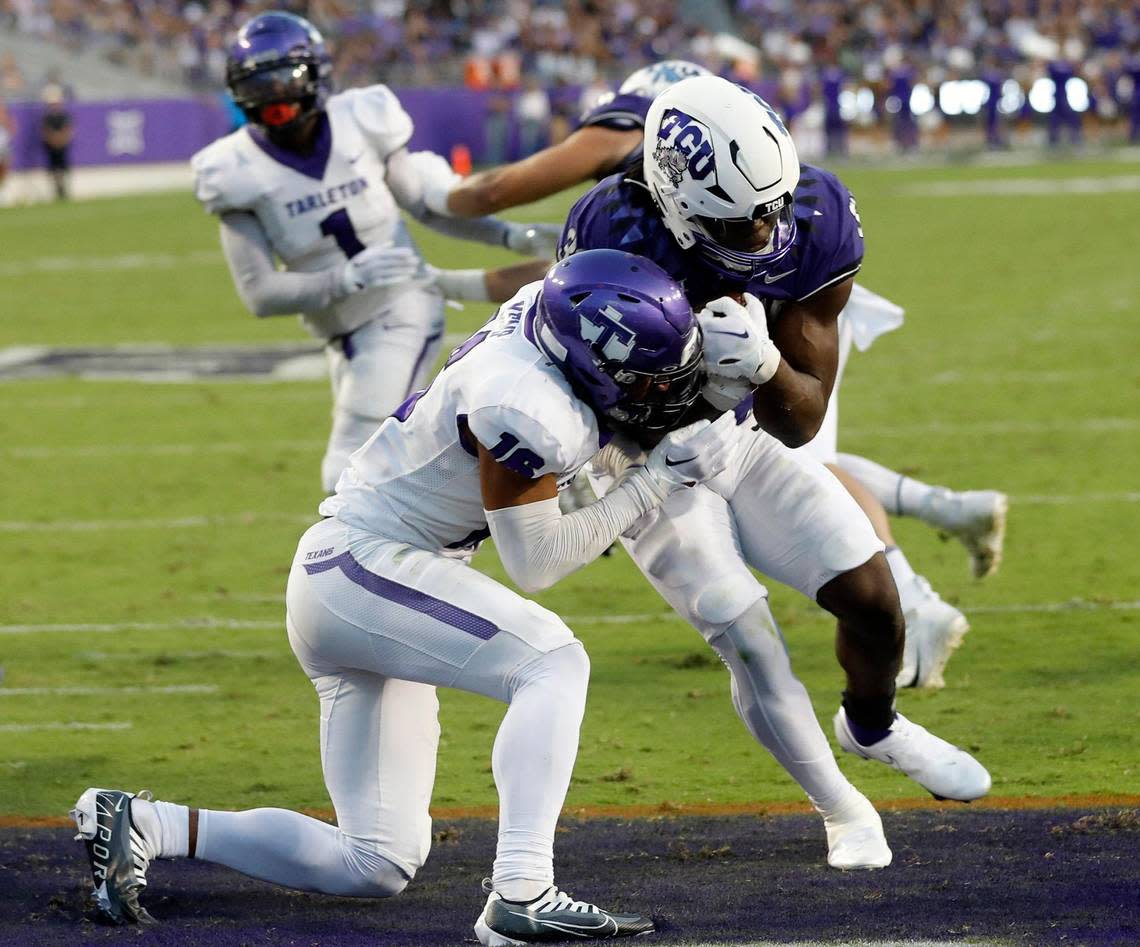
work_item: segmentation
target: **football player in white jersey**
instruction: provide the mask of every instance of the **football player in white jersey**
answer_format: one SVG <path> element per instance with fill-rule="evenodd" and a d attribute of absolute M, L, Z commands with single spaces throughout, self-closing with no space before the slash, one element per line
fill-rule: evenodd
<path fill-rule="evenodd" d="M 192 158 L 196 195 L 208 211 L 220 217 L 222 244 L 238 293 L 257 317 L 301 313 L 305 328 L 325 341 L 334 398 L 332 431 L 322 465 L 322 485 L 331 492 L 349 456 L 405 397 L 426 382 L 442 342 L 444 323 L 442 290 L 436 289 L 399 214 L 400 208 L 448 234 L 553 256 L 545 228 L 495 220 L 459 221 L 434 215 L 423 206 L 421 179 L 444 159 L 406 151 L 413 122 L 389 89 L 381 84 L 331 95 L 331 62 L 320 35 L 308 21 L 289 13 L 267 12 L 252 19 L 240 29 L 227 61 L 227 86 L 249 124 L 203 149 Z M 523 283 L 541 276 L 547 264 L 535 261 L 507 274 L 515 277 L 502 301 Z"/>
<path fill-rule="evenodd" d="M 902 326 L 903 309 L 857 284 L 841 317 L 839 369 L 821 432 L 803 449 L 825 464 L 842 482 L 870 518 L 887 551 L 887 559 L 898 588 L 907 626 L 906 648 L 898 679 L 899 687 L 942 687 L 944 667 L 969 626 L 964 614 L 942 599 L 922 576 L 916 574 L 892 534 L 888 515 L 912 516 L 961 541 L 969 553 L 972 572 L 979 579 L 994 573 L 1001 562 L 1008 500 L 1002 492 L 991 490 L 955 491 L 907 477 L 866 458 L 837 451 L 838 400 L 843 373 L 852 345 L 864 351 L 879 335 Z M 711 74 L 696 63 L 668 59 L 636 71 L 623 82 L 615 95 L 604 98 L 583 117 L 581 127 L 561 142 L 524 159 L 466 177 L 434 175 L 425 185 L 425 201 L 438 212 L 470 217 L 528 203 L 593 179 L 599 179 L 641 162 L 646 112 L 654 97 L 684 78 Z M 468 279 L 478 287 L 475 275 Z"/>
<path fill-rule="evenodd" d="M 286 623 L 290 645 L 319 694 L 322 766 L 338 825 L 277 808 L 234 812 L 194 809 L 113 790 L 88 789 L 72 811 L 95 874 L 97 909 L 115 922 L 151 920 L 137 900 L 152 858 L 192 856 L 290 887 L 339 895 L 386 898 L 404 889 L 428 854 L 431 836 L 429 809 L 439 732 L 435 686 L 453 687 L 492 697 L 509 704 L 493 746 L 492 767 L 501 802 L 498 846 L 486 904 L 474 928 L 481 943 L 498 947 L 544 940 L 605 938 L 649 932 L 653 921 L 574 901 L 554 884 L 553 839 L 577 750 L 589 671 L 585 650 L 559 617 L 468 566 L 465 556 L 490 534 L 509 575 L 524 591 L 543 589 L 597 557 L 617 536 L 669 497 L 723 471 L 735 427 L 732 413 L 676 429 L 701 390 L 702 336 L 680 287 L 650 261 L 618 251 L 600 250 L 555 265 L 543 282 L 529 285 L 454 353 L 429 387 L 407 399 L 354 456 L 317 522 L 301 539 L 289 574 Z M 559 510 L 557 491 L 618 431 L 654 432 L 661 442 L 602 500 L 564 516 Z"/>

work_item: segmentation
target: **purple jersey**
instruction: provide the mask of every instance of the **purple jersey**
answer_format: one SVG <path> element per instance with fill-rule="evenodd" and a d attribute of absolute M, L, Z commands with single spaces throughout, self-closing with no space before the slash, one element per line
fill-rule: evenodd
<path fill-rule="evenodd" d="M 560 241 L 560 258 L 584 249 L 611 248 L 639 254 L 653 260 L 682 285 L 695 309 L 729 292 L 749 292 L 766 300 L 802 300 L 827 287 L 854 275 L 860 268 L 864 252 L 863 237 L 854 198 L 836 176 L 821 169 L 804 164 L 794 195 L 797 234 L 791 250 L 768 272 L 752 279 L 734 280 L 713 269 L 695 248 L 683 251 L 665 225 L 646 186 L 637 174 L 611 174 L 573 205 Z"/>
<path fill-rule="evenodd" d="M 643 131 L 648 110 L 652 102 L 652 98 L 634 94 L 617 94 L 600 102 L 592 109 L 583 115 L 580 123 L 581 127 L 594 126 L 622 131 L 639 130 Z M 640 164 L 642 159 L 642 147 L 639 143 L 617 166 L 608 169 L 607 173 L 625 172 Z"/>

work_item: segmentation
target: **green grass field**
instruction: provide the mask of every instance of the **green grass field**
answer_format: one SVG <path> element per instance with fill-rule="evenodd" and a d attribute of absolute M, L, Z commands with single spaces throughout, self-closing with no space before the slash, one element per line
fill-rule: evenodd
<path fill-rule="evenodd" d="M 973 629 L 948 669 L 944 692 L 902 694 L 902 711 L 975 752 L 993 772 L 995 796 L 1140 792 L 1139 438 L 1140 221 L 1135 190 L 1107 187 L 1135 179 L 1135 164 L 1088 161 L 1005 168 L 851 169 L 842 173 L 858 197 L 869 248 L 862 282 L 908 308 L 907 326 L 851 360 L 844 389 L 840 446 L 937 483 L 1005 489 L 1013 500 L 1005 566 L 982 585 L 968 578 L 964 551 L 913 522 L 898 522 L 896 534 L 918 568 L 971 618 Z M 292 659 L 282 630 L 282 590 L 295 542 L 319 501 L 318 466 L 328 428 L 329 396 L 324 383 L 144 383 L 57 379 L 0 383 L 4 569 L 0 615 L 0 815 L 61 816 L 88 784 L 152 789 L 161 797 L 213 807 L 329 807 L 318 769 L 316 695 Z M 727 676 L 695 632 L 672 617 L 620 552 L 574 575 L 540 599 L 567 618 L 592 655 L 595 671 L 570 806 L 788 801 L 802 794 L 750 739 L 731 711 Z M 0 347 L 141 344 L 263 343 L 305 338 L 293 319 L 257 321 L 240 307 L 218 249 L 215 225 L 186 194 L 0 210 Z M 434 804 L 442 808 L 494 804 L 489 749 L 502 708 L 484 698 L 442 693 L 444 735 Z M 841 686 L 829 622 L 813 604 L 782 588 L 772 589 L 775 609 L 826 730 Z M 919 786 L 880 766 L 844 758 L 843 767 L 874 800 L 920 797 Z M 428 236 L 423 246 L 436 264 L 467 267 L 508 259 L 501 253 Z M 473 306 L 452 316 L 451 331 L 475 328 L 489 308 Z M 554 219 L 567 200 L 527 208 L 520 219 Z M 475 563 L 501 577 L 492 550 Z M 1047 180 L 1058 185 L 1052 198 L 1031 192 Z"/>

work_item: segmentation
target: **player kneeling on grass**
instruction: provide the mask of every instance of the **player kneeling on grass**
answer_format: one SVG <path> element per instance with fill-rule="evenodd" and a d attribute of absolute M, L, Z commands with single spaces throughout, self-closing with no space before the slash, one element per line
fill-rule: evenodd
<path fill-rule="evenodd" d="M 503 945 L 561 938 L 600 938 L 649 932 L 653 921 L 573 900 L 554 885 L 553 839 L 575 758 L 590 669 L 582 644 L 557 616 L 470 567 L 465 561 L 484 537 L 492 536 L 508 574 L 527 592 L 545 588 L 599 556 L 625 530 L 671 495 L 721 472 L 736 421 L 730 413 L 675 430 L 702 388 L 702 336 L 680 287 L 653 263 L 619 250 L 577 254 L 522 290 L 454 353 L 430 387 L 411 396 L 356 454 L 297 549 L 287 587 L 287 630 L 291 647 L 319 693 L 322 763 L 337 826 L 278 808 L 231 812 L 192 809 L 115 790 L 87 789 L 72 811 L 92 863 L 98 913 L 114 922 L 151 921 L 138 899 L 152 858 L 193 856 L 289 887 L 337 895 L 385 897 L 401 892 L 425 860 L 431 840 L 429 807 L 438 741 L 436 685 L 471 691 L 509 703 L 493 748 L 492 767 L 501 802 L 498 846 L 486 905 L 475 926 L 481 944 Z M 564 516 L 557 493 L 617 431 L 660 437 L 657 447 L 600 501 Z"/>

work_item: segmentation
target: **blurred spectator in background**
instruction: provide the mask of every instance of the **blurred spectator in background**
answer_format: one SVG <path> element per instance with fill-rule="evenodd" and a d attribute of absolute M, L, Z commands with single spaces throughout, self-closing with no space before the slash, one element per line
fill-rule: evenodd
<path fill-rule="evenodd" d="M 518 121 L 521 156 L 528 156 L 543 147 L 548 140 L 552 110 L 549 96 L 536 77 L 527 77 L 524 89 L 515 101 L 515 114 Z"/>
<path fill-rule="evenodd" d="M 47 169 L 52 180 L 57 200 L 65 200 L 69 197 L 70 150 L 73 137 L 72 119 L 66 107 L 64 91 L 60 86 L 52 84 L 45 87 L 41 95 L 44 108 L 40 124 L 40 138 L 44 151 Z"/>
<path fill-rule="evenodd" d="M 1000 149 L 1008 147 L 1008 140 L 999 106 L 1002 99 L 1006 75 L 999 65 L 996 56 L 990 54 L 984 58 L 979 76 L 987 88 L 987 98 L 983 107 L 983 116 L 986 146 L 991 149 Z"/>
<path fill-rule="evenodd" d="M 0 96 L 0 206 L 6 205 L 5 185 L 11 158 L 11 146 L 15 131 L 14 121 L 8 111 L 4 99 Z"/>
<path fill-rule="evenodd" d="M 20 98 L 26 93 L 27 85 L 20 67 L 11 53 L 5 53 L 0 58 L 0 98 L 8 100 L 16 100 Z"/>
<path fill-rule="evenodd" d="M 1123 76 L 1120 81 L 1121 87 L 1120 97 L 1128 103 L 1129 129 L 1129 141 L 1133 143 L 1140 143 L 1140 36 L 1139 34 L 1124 65 Z"/>
<path fill-rule="evenodd" d="M 819 96 L 823 106 L 825 152 L 828 156 L 839 157 L 846 156 L 848 152 L 848 125 L 842 114 L 841 97 L 847 85 L 847 76 L 845 70 L 835 61 L 834 52 L 827 51 L 832 61 L 824 66 L 820 74 Z"/>

